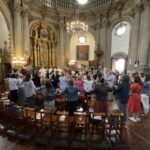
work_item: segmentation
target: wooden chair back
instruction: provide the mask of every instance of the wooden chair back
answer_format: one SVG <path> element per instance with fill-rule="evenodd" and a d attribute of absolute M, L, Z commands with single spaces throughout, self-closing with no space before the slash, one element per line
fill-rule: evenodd
<path fill-rule="evenodd" d="M 25 118 L 30 121 L 36 121 L 36 109 L 34 108 L 25 107 L 24 110 L 24 118 Z"/>
<path fill-rule="evenodd" d="M 118 135 L 122 140 L 122 136 L 123 122 L 123 117 L 124 117 L 123 113 L 119 112 L 112 112 L 110 116 L 109 117 L 109 122 L 108 120 L 109 126 L 106 128 L 109 128 L 109 133 L 108 131 L 109 138 L 111 135 L 111 131 L 114 130 L 116 131 L 116 135 Z"/>
<path fill-rule="evenodd" d="M 83 128 L 87 127 L 87 113 L 85 112 L 75 112 L 74 115 L 74 127 L 77 128 Z"/>
<path fill-rule="evenodd" d="M 69 113 L 65 111 L 61 112 L 62 111 L 57 111 L 56 115 L 57 113 L 57 126 L 59 127 L 63 127 L 68 128 L 69 124 Z"/>

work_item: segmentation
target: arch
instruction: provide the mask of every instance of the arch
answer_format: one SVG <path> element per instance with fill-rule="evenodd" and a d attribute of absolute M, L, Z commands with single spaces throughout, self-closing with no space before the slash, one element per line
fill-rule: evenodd
<path fill-rule="evenodd" d="M 33 66 L 35 67 L 43 65 L 44 66 L 55 66 L 57 62 L 56 55 L 56 48 L 57 42 L 56 31 L 52 25 L 47 21 L 45 20 L 41 21 L 37 20 L 35 20 L 31 22 L 29 26 L 30 34 L 31 43 L 32 51 L 31 51 L 33 58 Z"/>
<path fill-rule="evenodd" d="M 41 24 L 41 20 L 40 22 L 37 18 L 37 20 L 32 21 L 29 26 L 30 34 L 30 38 L 31 36 L 31 35 L 34 29 Z M 57 32 L 53 25 L 51 25 L 49 21 L 46 20 L 47 24 L 48 22 L 48 27 L 52 29 L 55 35 L 55 36 L 57 40 L 58 34 L 57 36 Z"/>
<path fill-rule="evenodd" d="M 10 50 L 13 51 L 14 49 L 13 33 L 13 22 L 12 17 L 10 11 L 7 6 L 3 1 L 0 1 L 0 10 L 2 13 L 5 19 L 8 29 L 10 36 L 9 34 L 10 38 L 9 41 L 10 39 L 9 43 L 10 41 Z"/>
<path fill-rule="evenodd" d="M 133 18 L 129 16 L 123 16 L 122 18 L 118 18 L 118 19 L 111 22 L 110 30 L 112 34 L 112 32 L 113 30 L 116 25 L 121 22 L 128 22 L 129 23 L 131 28 L 132 28 L 133 24 Z"/>
<path fill-rule="evenodd" d="M 120 58 L 127 59 L 128 55 L 126 53 L 122 52 L 116 52 L 118 53 L 114 53 L 111 57 L 113 59 L 119 59 Z"/>

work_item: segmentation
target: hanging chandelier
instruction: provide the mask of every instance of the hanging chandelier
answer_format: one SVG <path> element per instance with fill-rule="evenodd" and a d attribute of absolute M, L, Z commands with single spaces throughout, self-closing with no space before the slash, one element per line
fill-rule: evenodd
<path fill-rule="evenodd" d="M 66 28 L 68 32 L 73 33 L 77 33 L 77 35 L 82 35 L 83 33 L 88 31 L 88 25 L 84 22 L 78 20 L 74 20 L 74 21 L 67 22 L 66 24 Z"/>

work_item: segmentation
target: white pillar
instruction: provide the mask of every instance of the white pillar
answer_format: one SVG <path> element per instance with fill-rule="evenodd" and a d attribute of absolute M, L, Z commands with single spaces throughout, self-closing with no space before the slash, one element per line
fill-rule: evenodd
<path fill-rule="evenodd" d="M 60 24 L 60 28 L 59 41 L 59 58 L 58 62 L 59 60 L 59 64 L 62 68 L 64 65 L 64 55 L 65 57 L 64 48 L 64 26 L 61 22 Z"/>
<path fill-rule="evenodd" d="M 28 9 L 27 9 L 23 11 L 23 30 L 24 28 L 23 35 L 23 45 L 24 43 L 23 48 L 23 52 L 27 54 L 31 53 L 30 52 L 30 41 L 29 32 L 29 28 L 28 13 Z"/>
<path fill-rule="evenodd" d="M 139 58 L 140 66 L 143 67 L 147 67 L 148 65 L 149 54 L 150 46 L 150 6 L 149 8 L 150 4 L 149 2 L 149 6 L 146 2 L 145 7 L 145 8 L 142 15 L 142 19 L 141 34 L 141 39 L 140 44 L 141 42 L 139 53 Z"/>
<path fill-rule="evenodd" d="M 21 22 L 21 18 L 20 14 L 21 12 L 21 8 L 19 4 L 18 3 L 14 5 L 14 37 L 15 51 L 15 56 L 22 56 L 22 37 Z"/>
<path fill-rule="evenodd" d="M 101 24 L 97 23 L 96 28 L 96 34 L 95 32 L 96 36 L 95 34 L 96 38 L 96 46 L 99 42 L 100 44 L 100 25 Z"/>
<path fill-rule="evenodd" d="M 104 24 L 102 24 L 102 27 L 100 29 L 100 44 L 101 48 L 104 52 L 104 54 L 102 58 L 104 62 L 104 67 L 106 67 L 106 62 L 107 64 L 106 60 L 107 61 L 106 57 L 107 59 L 106 46 L 106 33 L 107 29 L 106 31 L 106 25 Z"/>
<path fill-rule="evenodd" d="M 64 47 L 65 59 L 67 58 L 68 60 L 70 57 L 70 36 L 67 32 L 67 31 L 64 32 L 65 36 Z"/>
<path fill-rule="evenodd" d="M 141 11 L 140 7 L 136 7 L 135 9 L 135 13 L 133 25 L 131 31 L 130 43 L 129 54 L 129 60 L 128 58 L 129 62 L 128 60 L 129 67 L 131 67 L 133 69 L 135 62 L 136 61 L 139 59 L 139 51 L 138 53 L 139 49 L 138 51 L 139 45 L 139 39 L 140 33 L 141 17 Z"/>

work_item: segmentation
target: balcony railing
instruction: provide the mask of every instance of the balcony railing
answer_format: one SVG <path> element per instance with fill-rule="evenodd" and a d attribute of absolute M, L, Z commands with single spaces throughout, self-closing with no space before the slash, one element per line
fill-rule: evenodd
<path fill-rule="evenodd" d="M 80 6 L 71 2 L 67 2 L 64 0 L 38 0 L 41 2 L 51 7 L 55 7 L 64 9 L 69 11 L 70 9 L 70 11 L 75 10 L 76 7 L 78 7 L 81 13 L 82 12 L 87 12 L 91 10 L 92 9 L 94 9 L 105 6 L 106 5 L 108 5 L 112 3 L 115 3 L 122 0 L 95 0 L 97 1 L 90 3 L 85 4 L 87 5 L 81 6 Z"/>

